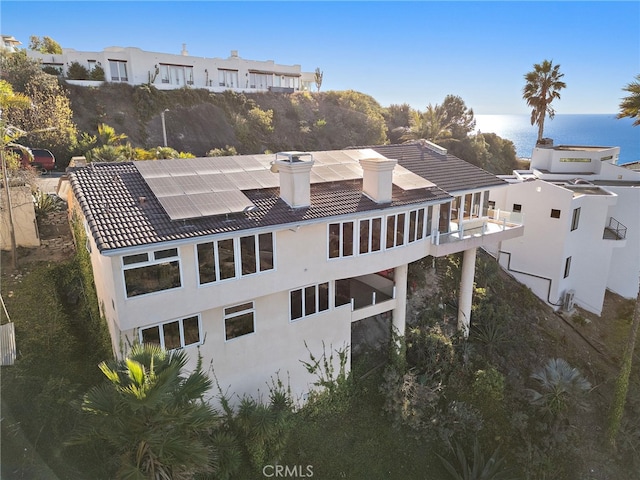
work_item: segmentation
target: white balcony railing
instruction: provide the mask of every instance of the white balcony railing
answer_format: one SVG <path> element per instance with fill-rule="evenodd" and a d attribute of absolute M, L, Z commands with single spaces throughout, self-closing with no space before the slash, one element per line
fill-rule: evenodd
<path fill-rule="evenodd" d="M 451 231 L 446 233 L 442 233 L 438 231 L 434 231 L 431 236 L 431 242 L 435 245 L 440 245 L 464 240 L 476 237 L 483 237 L 493 235 L 523 226 L 524 224 L 524 219 L 522 214 L 518 212 L 512 212 L 497 210 L 489 210 L 489 216 L 466 219 L 459 223 L 455 222 L 451 222 Z"/>

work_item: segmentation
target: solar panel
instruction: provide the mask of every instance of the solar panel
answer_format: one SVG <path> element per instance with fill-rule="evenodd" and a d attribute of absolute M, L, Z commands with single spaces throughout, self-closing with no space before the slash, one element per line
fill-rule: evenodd
<path fill-rule="evenodd" d="M 145 178 L 162 177 L 166 176 L 165 170 L 162 165 L 155 161 L 140 161 L 134 163 L 134 164 L 141 175 Z"/>
<path fill-rule="evenodd" d="M 279 186 L 279 178 L 278 174 L 274 173 L 269 170 L 265 170 L 259 171 L 252 172 L 253 178 L 259 183 L 262 188 L 274 188 Z"/>
<path fill-rule="evenodd" d="M 220 173 L 220 169 L 216 167 L 215 162 L 215 158 L 211 157 L 205 158 L 199 158 L 191 159 L 190 163 L 191 163 L 194 169 L 199 175 L 203 175 Z"/>
<path fill-rule="evenodd" d="M 220 191 L 227 191 L 235 188 L 233 184 L 227 179 L 225 175 L 218 173 L 220 174 L 209 174 L 201 175 L 200 177 L 210 190 L 215 192 Z"/>
<path fill-rule="evenodd" d="M 207 192 L 211 190 L 200 176 L 196 175 L 183 176 L 173 177 L 174 182 L 182 189 L 183 193 L 188 195 Z"/>
<path fill-rule="evenodd" d="M 393 176 L 392 182 L 396 185 L 404 190 L 409 190 L 434 187 L 435 185 L 431 182 L 407 170 L 402 169 L 398 169 L 398 166 L 396 166 L 396 171 L 394 171 Z"/>
<path fill-rule="evenodd" d="M 153 177 L 149 178 L 145 178 L 146 183 L 147 183 L 156 196 L 156 197 L 177 195 L 183 193 L 181 188 L 176 183 L 174 179 L 170 177 Z"/>
<path fill-rule="evenodd" d="M 235 185 L 238 189 L 242 190 L 246 190 L 257 189 L 261 188 L 261 184 L 253 177 L 253 172 L 251 173 L 246 172 L 233 172 L 225 173 L 224 176 L 228 179 L 231 184 Z"/>
<path fill-rule="evenodd" d="M 254 205 L 242 192 L 236 191 L 229 191 L 227 192 L 220 192 L 216 194 L 217 198 L 217 201 L 225 205 L 229 210 L 231 212 L 237 213 L 242 212 L 247 208 L 254 206 Z"/>
<path fill-rule="evenodd" d="M 172 220 L 179 220 L 192 218 L 196 218 L 201 216 L 200 212 L 192 203 L 187 196 L 179 195 L 177 196 L 172 196 L 162 197 L 158 199 L 163 208 Z"/>

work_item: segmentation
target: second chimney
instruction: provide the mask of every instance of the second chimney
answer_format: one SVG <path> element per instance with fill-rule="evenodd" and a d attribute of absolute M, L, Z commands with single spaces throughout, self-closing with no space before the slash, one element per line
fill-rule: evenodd
<path fill-rule="evenodd" d="M 363 170 L 363 193 L 377 203 L 389 203 L 392 199 L 392 188 L 393 170 L 398 160 L 381 158 L 360 159 L 360 164 Z"/>

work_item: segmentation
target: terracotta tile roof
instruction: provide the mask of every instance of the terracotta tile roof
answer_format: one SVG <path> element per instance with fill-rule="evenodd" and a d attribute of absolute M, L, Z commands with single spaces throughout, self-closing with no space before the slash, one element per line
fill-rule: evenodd
<path fill-rule="evenodd" d="M 99 250 L 103 251 L 140 246 L 262 227 L 291 224 L 317 219 L 370 211 L 374 212 L 392 207 L 449 199 L 449 195 L 437 187 L 403 190 L 394 185 L 391 204 L 377 204 L 362 194 L 362 179 L 311 184 L 311 208 L 292 209 L 279 198 L 279 188 L 271 188 L 242 191 L 258 208 L 247 214 L 225 215 L 187 220 L 171 221 L 146 182 L 132 162 L 98 164 L 75 170 L 70 175 L 70 181 L 74 194 L 80 205 Z"/>
<path fill-rule="evenodd" d="M 454 194 L 455 192 L 506 185 L 505 181 L 486 171 L 450 154 L 439 154 L 419 141 L 410 143 L 380 146 L 362 147 L 356 148 L 370 148 L 388 158 L 397 160 L 398 164 L 418 175 L 429 180 L 445 191 Z"/>

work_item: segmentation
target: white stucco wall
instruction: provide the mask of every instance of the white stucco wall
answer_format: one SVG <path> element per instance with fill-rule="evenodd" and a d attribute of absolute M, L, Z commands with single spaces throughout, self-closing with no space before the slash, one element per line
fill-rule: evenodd
<path fill-rule="evenodd" d="M 638 278 L 640 274 L 640 186 L 608 186 L 607 188 L 618 195 L 618 202 L 610 208 L 609 215 L 617 220 L 627 227 L 625 245 L 613 249 L 610 264 L 609 275 L 607 281 L 607 287 L 614 292 L 626 298 L 636 298 L 638 291 Z"/>
<path fill-rule="evenodd" d="M 30 187 L 28 186 L 17 186 L 9 188 L 12 210 L 12 214 L 16 245 L 18 247 L 25 247 L 29 248 L 41 246 L 37 227 L 34 205 Z M 0 245 L 3 250 L 11 250 L 10 221 L 8 209 L 6 207 L 6 193 L 3 188 L 0 188 L 0 205 L 1 209 L 0 222 Z"/>

